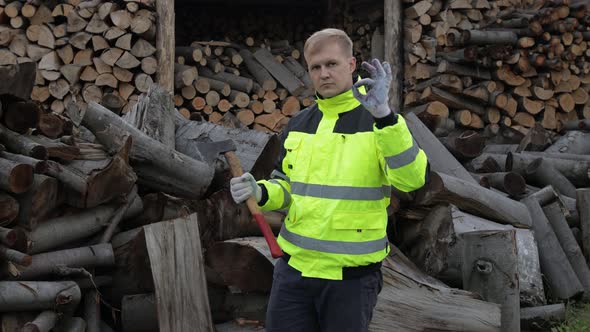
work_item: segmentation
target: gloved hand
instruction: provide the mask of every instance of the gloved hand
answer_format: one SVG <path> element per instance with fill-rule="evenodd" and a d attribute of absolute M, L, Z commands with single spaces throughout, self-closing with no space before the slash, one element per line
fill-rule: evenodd
<path fill-rule="evenodd" d="M 354 97 L 376 118 L 383 118 L 391 113 L 388 103 L 388 97 L 392 76 L 390 64 L 385 61 L 382 66 L 378 59 L 373 59 L 370 65 L 367 61 L 362 63 L 362 67 L 370 73 L 371 78 L 365 78 L 358 81 L 353 85 L 352 90 Z M 364 85 L 370 88 L 365 95 L 361 94 L 358 88 Z"/>
<path fill-rule="evenodd" d="M 256 182 L 255 178 L 249 173 L 245 173 L 239 177 L 235 177 L 230 180 L 230 189 L 232 197 L 237 204 L 241 203 L 247 200 L 251 196 L 255 197 L 256 203 L 260 201 L 262 194 L 262 190 Z"/>

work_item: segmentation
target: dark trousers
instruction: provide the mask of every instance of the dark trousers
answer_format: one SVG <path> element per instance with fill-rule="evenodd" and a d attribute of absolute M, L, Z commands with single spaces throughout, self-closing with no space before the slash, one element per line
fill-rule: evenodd
<path fill-rule="evenodd" d="M 302 277 L 300 272 L 293 268 L 283 259 L 278 259 L 274 269 L 273 282 L 267 311 L 266 332 L 312 332 L 316 331 L 329 332 L 341 332 L 345 331 L 356 332 L 367 331 L 377 299 L 383 283 L 382 275 L 380 270 L 374 271 L 355 279 L 345 280 L 331 280 Z"/>

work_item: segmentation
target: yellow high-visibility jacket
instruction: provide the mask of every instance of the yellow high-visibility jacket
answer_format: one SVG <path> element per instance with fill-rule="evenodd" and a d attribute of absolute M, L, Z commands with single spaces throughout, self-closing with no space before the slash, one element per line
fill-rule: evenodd
<path fill-rule="evenodd" d="M 290 209 L 278 239 L 281 249 L 290 255 L 289 264 L 307 277 L 341 280 L 343 268 L 369 265 L 384 260 L 389 249 L 386 231 L 387 221 L 386 209 L 389 204 L 392 185 L 402 191 L 413 191 L 425 185 L 427 171 L 427 157 L 413 139 L 402 116 L 392 114 L 384 119 L 374 119 L 352 94 L 352 89 L 331 98 L 317 99 L 317 104 L 302 111 L 290 120 L 282 135 L 283 146 L 277 167 L 272 175 L 273 179 L 257 181 L 263 188 L 263 196 L 259 204 L 262 210 Z"/>

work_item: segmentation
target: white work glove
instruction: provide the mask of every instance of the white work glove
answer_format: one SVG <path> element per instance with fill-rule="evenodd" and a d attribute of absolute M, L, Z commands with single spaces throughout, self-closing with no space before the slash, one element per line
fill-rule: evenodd
<path fill-rule="evenodd" d="M 369 72 L 371 78 L 365 78 L 358 81 L 353 85 L 352 90 L 354 97 L 376 118 L 383 118 L 391 113 L 388 103 L 388 97 L 392 76 L 390 64 L 384 61 L 383 66 L 378 59 L 373 59 L 370 65 L 367 61 L 362 63 L 362 67 Z M 364 85 L 370 88 L 365 95 L 361 94 L 358 88 Z"/>
<path fill-rule="evenodd" d="M 251 196 L 255 197 L 256 203 L 260 201 L 262 194 L 262 190 L 256 182 L 255 178 L 249 173 L 245 173 L 239 177 L 235 177 L 230 180 L 230 189 L 232 197 L 237 204 L 241 203 L 247 200 Z"/>

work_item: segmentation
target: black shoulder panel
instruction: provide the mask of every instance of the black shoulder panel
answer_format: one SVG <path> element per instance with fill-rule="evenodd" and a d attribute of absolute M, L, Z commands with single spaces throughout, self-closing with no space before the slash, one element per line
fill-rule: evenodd
<path fill-rule="evenodd" d="M 301 132 L 311 134 L 315 134 L 323 115 L 321 111 L 320 112 L 316 103 L 298 113 L 293 117 L 289 121 L 286 130 L 291 131 Z"/>
<path fill-rule="evenodd" d="M 361 105 L 350 111 L 340 114 L 338 119 L 335 125 L 334 132 L 336 133 L 349 134 L 353 134 L 359 132 L 366 132 L 373 131 L 374 117 L 373 119 L 372 115 Z"/>

